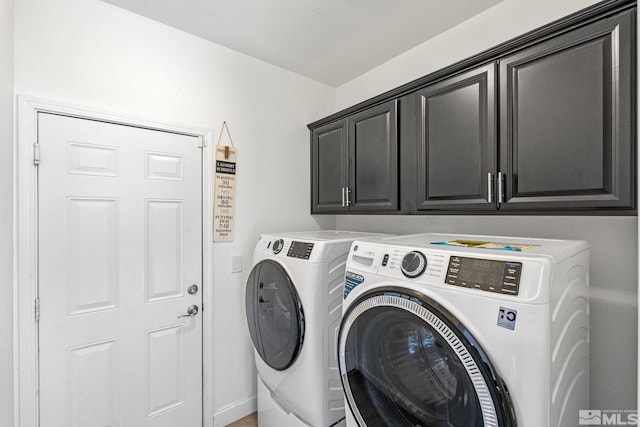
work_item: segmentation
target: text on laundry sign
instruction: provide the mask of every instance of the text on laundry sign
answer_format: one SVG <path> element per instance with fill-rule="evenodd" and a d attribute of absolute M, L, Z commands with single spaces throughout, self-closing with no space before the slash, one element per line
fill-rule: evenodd
<path fill-rule="evenodd" d="M 236 171 L 236 163 L 230 162 L 221 161 L 217 160 L 216 163 L 216 173 L 219 173 L 235 175 Z"/>

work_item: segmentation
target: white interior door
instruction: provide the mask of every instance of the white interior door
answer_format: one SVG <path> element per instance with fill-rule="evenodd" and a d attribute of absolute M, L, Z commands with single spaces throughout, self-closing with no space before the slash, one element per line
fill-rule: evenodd
<path fill-rule="evenodd" d="M 38 137 L 41 159 L 38 171 L 39 294 L 40 306 L 39 337 L 40 427 L 135 427 L 148 426 L 171 427 L 194 427 L 202 425 L 202 313 L 182 318 L 190 306 L 202 309 L 202 234 L 201 151 L 197 137 L 58 115 L 38 113 Z"/>

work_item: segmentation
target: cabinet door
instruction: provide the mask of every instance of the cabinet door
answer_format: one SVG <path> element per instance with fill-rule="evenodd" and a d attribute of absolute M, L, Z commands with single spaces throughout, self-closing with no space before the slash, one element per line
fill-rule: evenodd
<path fill-rule="evenodd" d="M 412 99 L 415 128 L 405 133 L 417 133 L 414 137 L 416 153 L 416 200 L 415 207 L 418 211 L 439 210 L 495 209 L 492 178 L 496 168 L 496 148 L 495 75 L 495 64 L 492 63 L 429 86 L 415 93 Z"/>
<path fill-rule="evenodd" d="M 347 121 L 343 119 L 312 130 L 311 152 L 312 188 L 312 213 L 335 212 L 345 211 L 343 200 L 343 189 L 346 185 Z"/>
<path fill-rule="evenodd" d="M 501 111 L 500 169 L 505 175 L 505 202 L 499 209 L 543 210 L 548 209 L 632 208 L 634 204 L 634 145 L 632 110 L 632 75 L 634 56 L 631 38 L 634 13 L 629 11 L 577 29 L 526 49 L 500 61 Z"/>
<path fill-rule="evenodd" d="M 398 143 L 397 120 L 397 101 L 393 100 L 358 113 L 349 118 L 349 182 L 348 189 L 349 211 L 356 212 L 394 211 L 398 209 Z"/>

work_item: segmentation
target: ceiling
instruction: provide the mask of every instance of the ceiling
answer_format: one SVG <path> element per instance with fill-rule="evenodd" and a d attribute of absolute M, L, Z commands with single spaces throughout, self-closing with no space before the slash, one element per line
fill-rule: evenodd
<path fill-rule="evenodd" d="M 247 0 L 102 0 L 109 3 L 299 74 L 336 87 L 478 14 L 504 0 Z"/>

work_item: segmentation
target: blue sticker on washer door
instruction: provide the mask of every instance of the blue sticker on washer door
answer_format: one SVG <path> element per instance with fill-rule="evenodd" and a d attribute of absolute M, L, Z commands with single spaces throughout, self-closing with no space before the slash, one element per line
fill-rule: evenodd
<path fill-rule="evenodd" d="M 345 276 L 344 293 L 344 299 L 346 299 L 348 295 L 356 286 L 360 285 L 364 281 L 364 277 L 361 275 L 347 271 L 346 272 Z"/>

